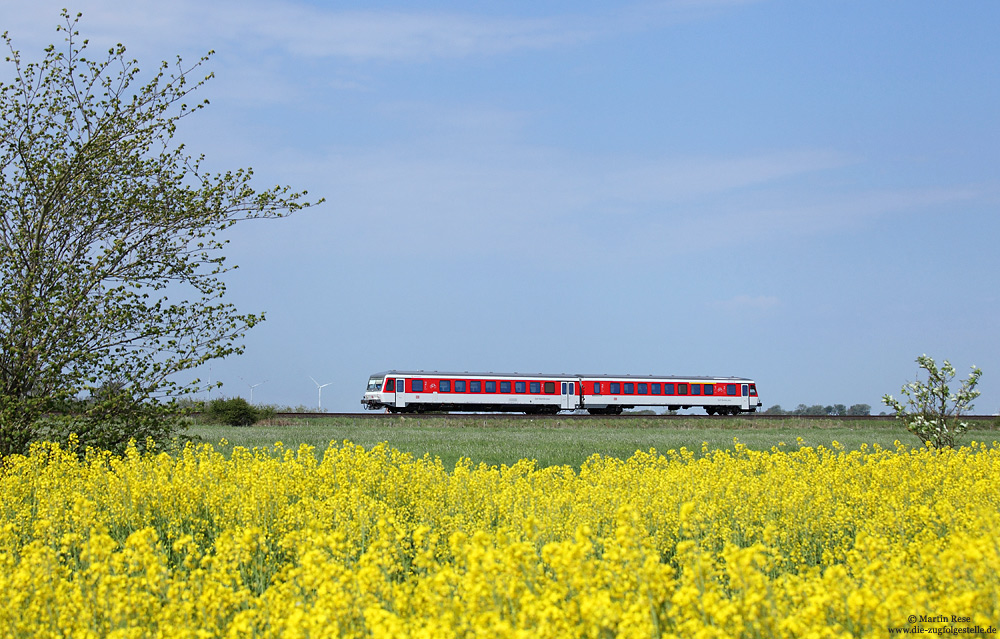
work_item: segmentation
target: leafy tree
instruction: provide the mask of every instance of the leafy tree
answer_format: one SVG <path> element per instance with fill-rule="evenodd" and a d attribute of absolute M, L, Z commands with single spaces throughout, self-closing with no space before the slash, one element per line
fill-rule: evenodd
<path fill-rule="evenodd" d="M 956 375 L 955 369 L 946 359 L 939 368 L 933 359 L 924 354 L 917 358 L 916 362 L 928 375 L 926 382 L 916 381 L 904 385 L 901 390 L 906 403 L 887 394 L 882 398 L 883 403 L 894 410 L 897 418 L 904 422 L 908 430 L 929 446 L 937 448 L 955 446 L 955 436 L 965 431 L 969 425 L 961 420 L 961 415 L 972 408 L 972 401 L 981 394 L 975 388 L 982 374 L 981 369 L 973 366 L 972 371 L 957 392 L 952 392 L 949 385 Z"/>
<path fill-rule="evenodd" d="M 285 186 L 257 192 L 251 185 L 252 168 L 212 175 L 173 138 L 180 121 L 208 104 L 187 102 L 212 74 L 195 77 L 212 52 L 192 65 L 163 62 L 147 83 L 139 86 L 140 66 L 127 58 L 122 44 L 92 58 L 77 30 L 79 18 L 62 11 L 64 46 L 47 46 L 42 62 L 25 62 L 4 32 L 12 81 L 0 84 L 0 393 L 0 455 L 21 451 L 34 439 L 76 432 L 82 445 L 119 446 L 131 437 L 161 439 L 171 432 L 171 401 L 201 388 L 198 380 L 182 385 L 176 375 L 213 359 L 242 352 L 241 337 L 264 316 L 240 313 L 223 300 L 224 242 L 217 234 L 240 220 L 279 217 L 311 204 Z"/>
<path fill-rule="evenodd" d="M 850 406 L 847 410 L 847 415 L 852 416 L 866 416 L 871 414 L 871 406 L 867 404 L 857 404 Z"/>

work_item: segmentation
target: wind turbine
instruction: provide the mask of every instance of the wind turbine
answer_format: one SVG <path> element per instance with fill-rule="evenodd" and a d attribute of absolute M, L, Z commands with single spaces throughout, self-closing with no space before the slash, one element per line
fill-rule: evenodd
<path fill-rule="evenodd" d="M 265 380 L 256 384 L 252 384 L 247 383 L 245 379 L 241 378 L 241 380 L 245 382 L 249 386 L 250 390 L 250 396 L 249 403 L 253 405 L 253 389 L 267 382 L 269 380 Z"/>
<path fill-rule="evenodd" d="M 322 413 L 322 406 L 321 402 L 322 396 L 322 388 L 323 388 L 332 384 L 332 382 L 320 385 L 313 377 L 309 376 L 312 381 L 316 384 L 318 391 L 318 411 Z"/>

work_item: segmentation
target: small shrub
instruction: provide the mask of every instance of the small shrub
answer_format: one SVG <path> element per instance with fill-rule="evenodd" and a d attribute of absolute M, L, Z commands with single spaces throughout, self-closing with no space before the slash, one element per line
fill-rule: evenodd
<path fill-rule="evenodd" d="M 905 402 L 888 395 L 883 396 L 882 402 L 894 410 L 897 418 L 905 424 L 906 428 L 928 446 L 936 448 L 955 446 L 955 436 L 965 431 L 969 424 L 961 419 L 962 414 L 972 409 L 972 401 L 981 393 L 975 389 L 983 371 L 973 365 L 972 371 L 956 393 L 949 386 L 956 374 L 956 369 L 945 359 L 940 368 L 933 359 L 923 354 L 916 361 L 920 368 L 927 372 L 928 378 L 926 382 L 916 381 L 907 384 L 901 389 Z"/>
<path fill-rule="evenodd" d="M 261 419 L 261 412 L 241 397 L 211 400 L 208 409 L 209 418 L 214 422 L 233 426 L 250 426 Z"/>

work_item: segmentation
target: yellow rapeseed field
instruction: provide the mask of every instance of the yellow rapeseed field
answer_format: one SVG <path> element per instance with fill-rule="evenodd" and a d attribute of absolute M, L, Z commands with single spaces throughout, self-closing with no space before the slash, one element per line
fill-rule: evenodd
<path fill-rule="evenodd" d="M 381 445 L 367 450 L 344 441 L 320 453 L 309 447 L 272 451 L 198 445 L 170 454 L 129 452 L 124 458 L 39 444 L 28 456 L 9 457 L 0 465 L 0 631 L 3 637 L 489 637 L 887 637 L 894 628 L 919 628 L 927 633 L 1000 626 L 1000 447 L 997 443 L 937 451 L 898 445 L 895 449 L 785 446 L 761 452 L 735 444 L 727 451 L 638 452 L 628 460 L 593 456 L 578 471 L 568 467 L 539 468 L 530 460 L 499 468 L 460 462 L 452 472 L 432 458 L 417 459 Z"/>

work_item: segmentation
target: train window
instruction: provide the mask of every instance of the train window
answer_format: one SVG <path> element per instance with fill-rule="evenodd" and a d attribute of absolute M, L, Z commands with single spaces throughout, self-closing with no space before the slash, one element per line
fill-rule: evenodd
<path fill-rule="evenodd" d="M 562 382 L 560 387 L 561 389 L 561 394 L 566 395 L 567 393 L 567 383 L 563 382 Z"/>
<path fill-rule="evenodd" d="M 714 385 L 712 384 L 704 384 L 704 394 L 707 395 L 713 395 L 714 393 Z"/>
<path fill-rule="evenodd" d="M 395 386 L 395 380 L 392 378 L 388 378 L 385 382 L 384 392 L 394 392 Z"/>
<path fill-rule="evenodd" d="M 401 378 L 396 380 L 396 384 L 397 392 L 405 392 L 405 380 Z"/>
<path fill-rule="evenodd" d="M 688 393 L 688 384 L 686 383 L 679 383 L 678 386 L 678 394 L 681 395 L 687 395 Z"/>
<path fill-rule="evenodd" d="M 748 396 L 748 385 L 744 384 L 742 386 L 742 396 Z"/>
<path fill-rule="evenodd" d="M 598 381 L 593 384 L 593 394 L 597 395 L 601 394 L 601 385 Z"/>
<path fill-rule="evenodd" d="M 575 395 L 576 393 L 576 384 L 577 383 L 573 382 L 569 384 L 570 388 L 569 387 L 570 395 Z"/>
<path fill-rule="evenodd" d="M 635 392 L 635 384 L 633 383 L 624 383 L 624 393 L 627 394 L 634 394 Z"/>
<path fill-rule="evenodd" d="M 526 393 L 526 383 L 523 381 L 515 381 L 515 392 L 520 393 Z"/>
<path fill-rule="evenodd" d="M 485 392 L 490 393 L 496 393 L 496 381 L 485 381 Z"/>
<path fill-rule="evenodd" d="M 500 381 L 500 393 L 511 393 L 511 381 Z"/>
<path fill-rule="evenodd" d="M 730 396 L 735 396 L 736 394 L 736 385 L 734 384 L 727 384 L 726 387 L 726 394 Z"/>
<path fill-rule="evenodd" d="M 423 392 L 424 388 L 424 380 L 411 380 L 411 392 Z"/>
<path fill-rule="evenodd" d="M 610 382 L 610 393 L 614 395 L 615 394 L 621 394 L 621 384 L 617 382 Z"/>
<path fill-rule="evenodd" d="M 529 388 L 531 394 L 539 394 L 541 391 L 541 382 L 529 382 Z"/>
<path fill-rule="evenodd" d="M 643 395 L 649 394 L 648 393 L 648 385 L 645 383 L 639 383 L 638 386 L 638 394 Z"/>
<path fill-rule="evenodd" d="M 440 392 L 451 392 L 451 380 L 439 380 L 439 388 Z"/>
<path fill-rule="evenodd" d="M 555 394 L 555 382 L 544 382 L 544 392 L 547 394 Z"/>
<path fill-rule="evenodd" d="M 655 395 L 660 395 L 661 393 L 661 387 L 660 383 L 655 383 L 651 384 L 651 393 Z"/>
<path fill-rule="evenodd" d="M 470 392 L 475 393 L 480 393 L 482 390 L 482 382 L 478 380 L 474 380 L 469 382 L 469 388 Z"/>
<path fill-rule="evenodd" d="M 701 388 L 702 388 L 701 384 L 693 383 L 695 384 L 691 384 L 691 394 L 694 395 L 700 395 L 701 393 Z"/>
<path fill-rule="evenodd" d="M 667 383 L 665 384 L 664 385 L 664 394 L 667 395 L 674 395 L 675 392 L 673 383 Z"/>
<path fill-rule="evenodd" d="M 455 392 L 460 393 L 464 393 L 466 390 L 466 380 L 455 380 L 454 386 Z"/>
<path fill-rule="evenodd" d="M 757 392 L 755 384 L 751 384 L 750 387 L 750 396 L 756 397 L 757 396 Z"/>

